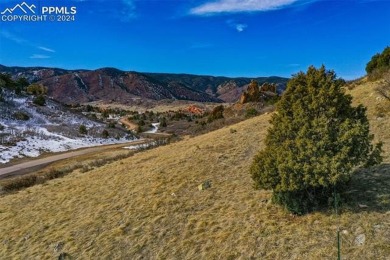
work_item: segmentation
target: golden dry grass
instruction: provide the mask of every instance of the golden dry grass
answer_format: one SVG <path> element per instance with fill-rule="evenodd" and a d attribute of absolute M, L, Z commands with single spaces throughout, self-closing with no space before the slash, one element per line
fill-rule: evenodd
<path fill-rule="evenodd" d="M 56 257 L 63 251 L 79 259 L 303 259 L 336 259 L 336 231 L 339 224 L 342 231 L 342 249 L 343 259 L 390 259 L 390 166 L 386 164 L 358 174 L 354 180 L 355 185 L 347 193 L 355 200 L 343 208 L 339 219 L 331 212 L 318 212 L 299 217 L 294 216 L 282 209 L 269 203 L 270 192 L 254 190 L 248 171 L 253 155 L 262 147 L 270 114 L 266 114 L 213 132 L 140 153 L 128 158 L 85 173 L 76 172 L 67 176 L 0 198 L 0 259 L 39 259 Z M 199 191 L 196 186 L 209 179 L 212 184 L 210 189 Z M 366 241 L 360 247 L 354 240 L 363 233 Z M 383 126 L 375 123 L 372 130 L 384 131 Z M 366 204 L 369 208 L 360 208 L 357 204 Z M 353 95 L 365 91 L 357 88 Z"/>
<path fill-rule="evenodd" d="M 354 99 L 353 100 L 353 105 L 362 104 L 367 107 L 367 115 L 370 120 L 370 124 L 371 132 L 375 134 L 375 142 L 380 140 L 384 142 L 385 158 L 386 160 L 390 160 L 390 102 L 384 98 L 379 95 L 375 90 L 379 86 L 384 83 L 381 81 L 369 82 L 365 79 L 362 79 L 360 84 L 351 90 L 347 91 L 347 93 L 352 95 Z M 381 113 L 381 111 L 387 111 L 387 113 Z"/>

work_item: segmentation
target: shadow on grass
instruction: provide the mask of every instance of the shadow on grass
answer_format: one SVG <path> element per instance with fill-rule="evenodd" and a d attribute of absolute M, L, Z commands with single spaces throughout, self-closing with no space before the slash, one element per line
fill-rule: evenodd
<path fill-rule="evenodd" d="M 382 164 L 371 168 L 358 170 L 353 177 L 349 186 L 341 195 L 346 201 L 342 208 L 345 210 L 349 210 L 356 213 L 365 211 L 372 212 L 377 212 L 384 213 L 390 211 L 390 164 Z"/>

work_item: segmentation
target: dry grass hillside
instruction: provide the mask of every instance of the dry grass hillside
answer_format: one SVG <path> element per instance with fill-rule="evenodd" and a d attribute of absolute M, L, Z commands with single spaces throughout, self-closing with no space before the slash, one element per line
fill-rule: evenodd
<path fill-rule="evenodd" d="M 337 255 L 336 240 L 336 231 L 339 225 L 341 231 L 343 259 L 390 259 L 390 182 L 389 145 L 385 146 L 387 159 L 385 163 L 369 170 L 359 172 L 353 180 L 351 188 L 343 194 L 352 200 L 344 205 L 338 218 L 330 211 L 318 212 L 299 217 L 294 216 L 282 209 L 269 203 L 270 192 L 253 190 L 248 170 L 253 156 L 262 145 L 271 114 L 265 114 L 213 132 L 140 153 L 126 159 L 118 161 L 86 173 L 75 172 L 65 177 L 12 194 L 0 197 L 0 259 L 47 259 L 58 257 L 63 251 L 77 259 L 335 259 Z M 377 100 L 373 92 L 360 85 L 351 91 L 357 102 L 364 102 L 369 108 L 373 132 L 389 141 L 389 118 L 377 119 L 370 108 Z M 209 179 L 211 188 L 199 191 L 198 185 Z"/>
<path fill-rule="evenodd" d="M 352 90 L 348 90 L 347 93 L 352 95 L 354 99 L 353 100 L 354 105 L 361 104 L 367 107 L 367 114 L 370 121 L 371 132 L 375 134 L 375 139 L 376 141 L 380 140 L 384 142 L 385 160 L 390 161 L 390 102 L 384 98 L 376 92 L 376 88 L 386 83 L 380 80 L 374 82 L 370 82 L 365 78 L 356 83 Z"/>

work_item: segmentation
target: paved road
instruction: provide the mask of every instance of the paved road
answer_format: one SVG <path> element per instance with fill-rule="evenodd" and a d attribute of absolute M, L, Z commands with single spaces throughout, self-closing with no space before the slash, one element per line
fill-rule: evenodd
<path fill-rule="evenodd" d="M 11 166 L 10 167 L 0 168 L 0 179 L 12 175 L 19 175 L 27 173 L 33 171 L 38 170 L 45 166 L 49 164 L 57 161 L 74 157 L 87 154 L 99 152 L 105 149 L 109 148 L 122 147 L 132 145 L 136 145 L 151 141 L 146 139 L 126 143 L 110 145 L 97 146 L 68 152 L 39 159 L 37 159 Z"/>

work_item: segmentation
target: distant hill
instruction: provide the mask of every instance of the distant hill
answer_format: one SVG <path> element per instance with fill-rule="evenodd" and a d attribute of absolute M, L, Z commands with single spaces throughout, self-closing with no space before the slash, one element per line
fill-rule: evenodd
<path fill-rule="evenodd" d="M 128 104 L 138 99 L 162 100 L 167 99 L 188 100 L 202 102 L 235 102 L 246 88 L 252 78 L 236 78 L 192 75 L 188 74 L 144 73 L 123 71 L 113 68 L 105 68 L 94 70 L 68 70 L 55 68 L 33 67 L 9 67 L 0 65 L 0 72 L 11 74 L 14 77 L 25 77 L 32 83 L 39 83 L 48 87 L 48 95 L 57 100 L 64 103 L 80 103 L 100 100 L 108 102 L 115 102 Z M 273 83 L 277 83 L 281 90 L 283 89 L 288 79 L 280 77 L 260 77 L 256 79 L 260 84 L 266 82 Z"/>
<path fill-rule="evenodd" d="M 280 89 L 284 89 L 288 79 L 286 78 L 274 76 L 268 77 L 245 78 L 245 77 L 232 78 L 226 77 L 204 76 L 200 76 L 188 74 L 175 74 L 153 73 L 147 73 L 145 74 L 155 79 L 166 83 L 175 82 L 179 82 L 183 84 L 192 89 L 207 93 L 212 96 L 217 97 L 222 100 L 226 102 L 233 102 L 237 101 L 244 90 L 245 90 L 252 79 L 256 80 L 260 85 L 266 82 L 269 83 L 275 83 L 279 85 Z"/>

